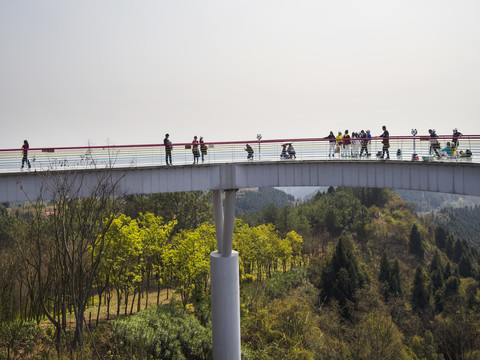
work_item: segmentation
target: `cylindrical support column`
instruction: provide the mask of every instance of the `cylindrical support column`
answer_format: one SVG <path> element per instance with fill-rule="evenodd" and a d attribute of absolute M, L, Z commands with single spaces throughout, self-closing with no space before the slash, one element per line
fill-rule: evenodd
<path fill-rule="evenodd" d="M 217 248 L 218 252 L 222 253 L 223 226 L 224 221 L 223 208 L 222 201 L 221 190 L 212 190 L 212 197 L 214 216 L 216 234 L 217 244 Z"/>
<path fill-rule="evenodd" d="M 240 320 L 239 272 L 239 260 L 237 251 L 232 251 L 230 256 L 226 257 L 217 251 L 211 253 L 210 257 L 211 267 L 211 292 L 212 314 L 213 360 L 241 360 Z"/>
<path fill-rule="evenodd" d="M 224 216 L 222 243 L 221 252 L 223 257 L 229 257 L 232 251 L 233 235 L 235 215 L 235 210 L 236 190 L 226 190 L 225 193 Z"/>

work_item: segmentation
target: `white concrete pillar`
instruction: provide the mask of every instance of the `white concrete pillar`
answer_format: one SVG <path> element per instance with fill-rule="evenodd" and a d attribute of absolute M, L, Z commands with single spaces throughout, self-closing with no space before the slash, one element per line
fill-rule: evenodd
<path fill-rule="evenodd" d="M 226 190 L 225 193 L 224 218 L 223 227 L 222 248 L 221 250 L 222 256 L 229 257 L 232 251 L 233 235 L 235 215 L 235 210 L 236 190 Z"/>
<path fill-rule="evenodd" d="M 239 273 L 239 260 L 237 251 L 233 251 L 230 256 L 226 257 L 218 252 L 212 252 L 210 256 L 211 266 L 211 289 L 212 295 L 211 299 L 212 311 L 213 360 L 241 360 L 240 319 Z"/>
<path fill-rule="evenodd" d="M 232 250 L 233 234 L 235 215 L 235 204 L 236 190 L 225 190 L 225 204 L 222 208 L 221 192 L 217 189 L 213 194 L 213 201 L 218 251 L 212 252 L 210 256 L 211 266 L 211 294 L 212 316 L 213 356 L 213 360 L 240 360 L 241 356 L 240 323 L 239 269 L 239 262 L 238 253 Z"/>
<path fill-rule="evenodd" d="M 217 248 L 218 252 L 222 253 L 223 226 L 224 222 L 223 210 L 221 190 L 212 190 L 212 196 L 214 216 L 216 235 L 217 244 Z"/>

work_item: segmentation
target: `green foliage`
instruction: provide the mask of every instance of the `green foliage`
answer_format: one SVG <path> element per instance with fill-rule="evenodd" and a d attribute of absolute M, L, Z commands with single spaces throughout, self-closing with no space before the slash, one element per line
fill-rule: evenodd
<path fill-rule="evenodd" d="M 4 349 L 6 353 L 6 358 L 9 359 L 12 354 L 16 357 L 21 349 L 24 352 L 30 350 L 30 346 L 32 346 L 32 340 L 38 336 L 39 328 L 33 323 L 25 323 L 19 320 L 15 320 L 13 321 L 6 321 L 0 322 L 0 349 Z"/>
<path fill-rule="evenodd" d="M 394 192 L 400 195 L 404 201 L 414 204 L 416 212 L 423 213 L 436 211 L 448 208 L 455 212 L 461 208 L 476 206 L 480 204 L 478 197 L 472 196 L 458 195 L 445 193 L 429 192 L 405 190 L 395 190 Z"/>
<path fill-rule="evenodd" d="M 206 285 L 208 279 L 210 267 L 209 255 L 213 250 L 216 243 L 215 230 L 212 224 L 204 224 L 195 230 L 187 231 L 182 231 L 174 236 L 170 249 L 169 260 L 165 262 L 172 264 L 172 272 L 174 275 L 174 282 L 177 293 L 180 294 L 183 306 L 186 306 L 189 301 L 196 295 L 201 297 Z"/>
<path fill-rule="evenodd" d="M 393 266 L 391 265 L 387 255 L 384 253 L 380 262 L 379 281 L 383 283 L 382 291 L 385 299 L 387 299 L 391 296 L 398 296 L 402 295 L 402 288 L 401 284 L 399 263 L 398 260 L 395 260 Z"/>
<path fill-rule="evenodd" d="M 423 260 L 424 256 L 424 236 L 419 230 L 416 224 L 413 224 L 410 234 L 409 241 L 409 252 L 413 254 L 418 258 L 422 260 Z"/>
<path fill-rule="evenodd" d="M 307 283 L 306 268 L 304 267 L 298 267 L 289 271 L 280 273 L 280 272 L 274 274 L 270 279 L 266 280 L 264 285 L 266 294 L 272 299 L 277 298 L 289 293 L 293 289 Z"/>
<path fill-rule="evenodd" d="M 261 187 L 254 191 L 245 191 L 238 195 L 236 201 L 236 215 L 239 216 L 245 212 L 258 212 L 267 207 L 280 209 L 293 203 L 295 199 L 292 195 L 289 195 L 282 191 L 274 188 Z"/>
<path fill-rule="evenodd" d="M 162 306 L 150 308 L 133 316 L 115 320 L 112 325 L 111 336 L 114 343 L 116 353 L 123 358 L 136 358 L 173 360 L 184 359 L 200 360 L 212 358 L 212 345 L 211 330 L 200 325 L 199 321 L 193 316 L 181 309 L 170 306 Z"/>
<path fill-rule="evenodd" d="M 446 314 L 437 316 L 434 323 L 434 331 L 435 339 L 438 345 L 439 352 L 443 355 L 445 359 L 478 359 L 480 356 L 480 329 L 479 331 L 480 318 L 479 314 L 456 306 L 456 309 Z"/>
<path fill-rule="evenodd" d="M 423 268 L 420 266 L 418 266 L 415 271 L 413 283 L 412 287 L 411 302 L 412 307 L 414 311 L 418 312 L 422 312 L 429 306 L 430 302 L 430 294 L 426 280 Z"/>
<path fill-rule="evenodd" d="M 442 250 L 444 250 L 446 245 L 447 236 L 447 232 L 445 231 L 443 227 L 439 226 L 438 225 L 435 229 L 435 242 L 438 248 Z"/>
<path fill-rule="evenodd" d="M 244 359 L 416 359 L 440 360 L 450 358 L 479 359 L 480 299 L 478 278 L 479 252 L 434 223 L 427 217 L 417 220 L 406 204 L 388 190 L 333 188 L 298 206 L 267 206 L 257 214 L 247 213 L 235 221 L 234 247 L 240 254 L 242 341 Z M 98 290 L 104 285 L 109 292 L 115 283 L 125 298 L 134 292 L 143 301 L 150 277 L 158 288 L 177 292 L 179 309 L 173 306 L 151 309 L 144 313 L 115 320 L 110 340 L 100 346 L 100 358 L 158 358 L 211 358 L 209 275 L 209 253 L 216 248 L 215 226 L 210 222 L 195 223 L 205 215 L 203 194 L 196 193 L 178 197 L 137 197 L 126 202 L 128 213 L 116 217 L 106 235 L 106 249 L 95 276 Z M 16 277 L 14 252 L 0 252 L 1 281 Z M 173 213 L 158 216 L 168 206 L 187 207 L 179 212 L 200 212 L 191 216 L 188 226 L 178 224 Z M 19 288 L 6 288 L 0 283 L 1 312 L 19 308 L 7 302 L 8 296 L 16 298 Z M 418 237 L 426 267 L 414 269 L 420 258 L 414 245 Z M 36 283 L 32 293 L 24 294 L 22 307 L 35 302 Z M 21 269 L 21 280 L 35 283 L 35 279 Z M 41 355 L 46 358 L 55 353 L 54 346 Z M 90 358 L 94 356 L 90 347 L 82 354 Z M 140 211 L 144 208 L 156 209 L 157 214 Z M 408 296 L 402 297 L 404 288 L 410 288 Z M 48 256 L 48 244 L 40 244 Z M 436 306 L 429 306 L 432 296 Z M 50 234 L 47 226 L 42 234 Z"/>
<path fill-rule="evenodd" d="M 366 285 L 367 277 L 360 267 L 356 258 L 352 241 L 349 235 L 344 234 L 340 237 L 333 255 L 330 261 L 322 272 L 321 279 L 321 283 L 322 299 L 327 303 L 333 299 L 337 300 L 341 306 L 345 306 L 349 300 L 355 302 L 355 294 L 357 290 L 362 288 Z"/>
<path fill-rule="evenodd" d="M 480 207 L 477 203 L 477 206 L 458 208 L 447 207 L 434 214 L 433 219 L 438 225 L 449 230 L 454 236 L 467 240 L 471 244 L 475 245 L 476 247 L 480 247 Z"/>
<path fill-rule="evenodd" d="M 130 195 L 125 197 L 125 207 L 124 214 L 134 219 L 141 213 L 151 213 L 157 216 L 161 216 L 166 223 L 173 221 L 178 222 L 175 231 L 182 229 L 194 229 L 203 223 L 213 220 L 213 211 L 210 202 L 211 197 L 210 193 L 199 191 L 194 191 L 190 192 L 182 192 L 144 195 Z"/>
<path fill-rule="evenodd" d="M 375 311 L 365 315 L 354 329 L 354 340 L 351 347 L 352 358 L 357 359 L 382 360 L 395 360 L 408 359 L 403 342 L 403 335 L 392 320 L 391 316 L 380 312 Z"/>
<path fill-rule="evenodd" d="M 318 319 L 312 306 L 314 299 L 317 295 L 307 284 L 293 290 L 281 297 L 267 303 L 268 305 L 255 310 L 242 318 L 242 341 L 247 344 L 251 358 L 256 359 L 314 359 L 322 346 L 322 334 L 318 326 Z"/>

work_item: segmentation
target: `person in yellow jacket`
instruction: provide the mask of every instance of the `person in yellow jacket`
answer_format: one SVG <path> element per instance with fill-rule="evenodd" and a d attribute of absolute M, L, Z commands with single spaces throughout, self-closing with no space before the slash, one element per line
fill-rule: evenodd
<path fill-rule="evenodd" d="M 336 137 L 336 147 L 335 152 L 340 154 L 343 152 L 341 151 L 343 144 L 343 136 L 341 131 L 339 131 L 337 136 Z"/>

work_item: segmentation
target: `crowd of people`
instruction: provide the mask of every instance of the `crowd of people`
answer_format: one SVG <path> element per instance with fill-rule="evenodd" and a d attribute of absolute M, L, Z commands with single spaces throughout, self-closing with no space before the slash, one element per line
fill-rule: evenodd
<path fill-rule="evenodd" d="M 457 128 L 453 128 L 452 142 L 447 141 L 445 146 L 442 150 L 438 136 L 436 133 L 435 129 L 428 129 L 429 135 L 428 141 L 430 142 L 430 155 L 440 158 L 443 156 L 448 156 L 450 157 L 459 153 L 457 151 L 459 143 L 459 139 L 462 135 Z"/>
<path fill-rule="evenodd" d="M 370 147 L 372 139 L 370 130 L 349 133 L 349 129 L 343 132 L 339 131 L 335 137 L 333 130 L 323 139 L 328 139 L 329 144 L 328 149 L 328 157 L 333 159 L 336 155 L 344 158 L 369 157 L 372 155 Z M 445 147 L 442 149 L 437 135 L 435 129 L 428 129 L 429 137 L 420 137 L 420 140 L 428 140 L 430 143 L 430 155 L 439 158 L 443 156 L 450 157 L 457 155 L 466 155 L 458 151 L 459 139 L 463 134 L 459 132 L 457 128 L 453 128 L 452 141 L 447 141 Z M 200 159 L 204 162 L 207 155 L 208 146 L 204 141 L 203 137 L 194 136 L 193 140 L 190 146 L 193 156 L 193 164 L 198 164 Z M 377 156 L 381 159 L 390 159 L 390 136 L 385 124 L 382 128 L 383 133 L 378 136 L 382 138 L 382 150 L 378 152 Z M 281 159 L 296 159 L 296 152 L 292 143 L 283 143 L 280 156 Z M 167 166 L 172 164 L 172 155 L 173 145 L 167 132 L 163 142 L 165 150 L 165 162 Z M 25 139 L 22 148 L 22 159 L 21 170 L 26 164 L 30 170 L 31 165 L 28 159 L 29 143 Z M 248 160 L 254 160 L 254 149 L 247 143 L 245 149 Z M 417 154 L 413 154 L 413 159 L 418 159 Z M 411 131 L 415 137 L 416 131 L 415 129 Z"/>

